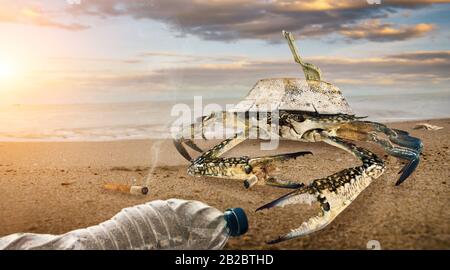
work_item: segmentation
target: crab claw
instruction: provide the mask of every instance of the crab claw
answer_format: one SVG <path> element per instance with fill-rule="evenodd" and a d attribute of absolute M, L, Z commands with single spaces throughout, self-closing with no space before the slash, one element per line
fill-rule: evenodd
<path fill-rule="evenodd" d="M 273 187 L 291 189 L 297 189 L 304 186 L 305 185 L 304 183 L 300 183 L 292 182 L 287 180 L 281 179 L 279 179 L 275 177 L 271 177 L 266 180 L 266 185 L 272 186 Z"/>
<path fill-rule="evenodd" d="M 191 140 L 189 139 L 180 138 L 178 139 L 174 139 L 173 141 L 174 145 L 177 150 L 186 160 L 191 161 L 192 161 L 192 157 L 190 155 L 187 151 L 183 144 L 184 143 L 185 144 L 194 150 L 200 153 L 204 151 L 199 147 Z"/>
<path fill-rule="evenodd" d="M 418 152 L 420 153 L 423 147 L 423 145 L 422 141 L 418 138 L 409 135 L 406 131 L 396 130 L 394 131 L 398 134 L 395 136 L 389 136 L 389 140 L 394 143 L 403 147 L 410 148 L 408 149 L 413 149 Z"/>
<path fill-rule="evenodd" d="M 379 143 L 385 150 L 388 154 L 401 159 L 407 160 L 408 162 L 399 172 L 400 176 L 395 185 L 399 185 L 403 182 L 414 172 L 418 165 L 420 161 L 420 154 L 422 150 L 423 145 L 420 139 L 409 135 L 409 133 L 405 131 L 399 130 L 392 130 L 393 133 L 388 135 L 390 142 L 373 136 L 373 141 Z M 391 142 L 392 142 L 400 146 L 394 146 Z"/>
<path fill-rule="evenodd" d="M 299 191 L 298 190 L 294 190 L 294 191 L 288 193 L 279 198 L 260 207 L 255 210 L 255 212 L 257 212 L 264 209 L 267 209 L 279 206 L 280 207 L 281 207 L 288 204 L 293 204 L 291 203 L 293 202 L 289 203 L 289 200 L 295 197 Z"/>
<path fill-rule="evenodd" d="M 390 141 L 403 147 L 404 147 L 416 150 L 416 151 L 420 152 L 423 146 L 423 145 L 420 139 L 410 136 L 408 132 L 402 130 L 389 128 L 385 125 L 380 123 L 367 121 L 363 121 L 362 123 L 369 124 L 377 131 L 381 132 L 387 135 L 388 136 Z"/>
<path fill-rule="evenodd" d="M 399 185 L 405 181 L 414 171 L 417 167 L 420 161 L 420 152 L 416 151 L 412 149 L 401 147 L 394 147 L 390 149 L 388 149 L 388 153 L 393 156 L 410 161 L 399 171 L 400 176 L 395 185 Z"/>
<path fill-rule="evenodd" d="M 247 189 L 251 187 L 257 183 L 259 179 L 266 178 L 265 184 L 276 187 L 292 189 L 296 189 L 301 187 L 305 184 L 301 183 L 297 183 L 272 177 L 267 177 L 271 171 L 276 170 L 276 168 L 274 165 L 275 162 L 282 162 L 299 157 L 307 155 L 313 155 L 313 153 L 309 151 L 300 151 L 296 152 L 276 155 L 271 156 L 259 157 L 254 158 L 250 159 L 249 164 L 252 172 L 256 174 L 244 181 L 244 185 Z"/>
<path fill-rule="evenodd" d="M 192 158 L 187 151 L 183 145 L 181 139 L 174 139 L 173 141 L 174 145 L 177 150 L 186 160 L 191 161 L 192 159 Z"/>
<path fill-rule="evenodd" d="M 409 135 L 406 131 L 398 130 L 394 130 L 397 134 L 397 136 L 392 136 L 388 139 L 394 143 L 398 145 L 402 146 L 402 148 L 395 147 L 390 151 L 392 155 L 409 161 L 399 172 L 400 176 L 395 185 L 399 185 L 405 181 L 416 169 L 420 161 L 420 154 L 423 148 L 423 144 L 420 139 Z"/>
<path fill-rule="evenodd" d="M 399 171 L 399 175 L 401 172 L 401 175 L 399 179 L 397 181 L 395 185 L 397 186 L 404 182 L 414 171 L 417 167 L 419 163 L 420 160 L 419 157 L 417 157 L 409 162 L 408 164 Z"/>
<path fill-rule="evenodd" d="M 391 129 L 393 130 L 398 134 L 404 135 L 408 135 L 410 134 L 406 131 L 398 129 Z"/>
<path fill-rule="evenodd" d="M 324 228 L 334 220 L 335 216 L 327 212 L 321 212 L 316 216 L 311 218 L 307 221 L 302 223 L 299 227 L 284 235 L 278 237 L 265 243 L 269 244 L 274 244 L 289 240 L 294 238 L 301 237 Z"/>
<path fill-rule="evenodd" d="M 351 203 L 363 190 L 369 186 L 372 181 L 380 176 L 384 171 L 384 162 L 371 152 L 335 137 L 329 137 L 327 140 L 334 143 L 340 147 L 351 152 L 363 162 L 362 166 L 345 169 L 327 177 L 314 180 L 307 186 L 303 186 L 273 201 L 258 208 L 257 211 L 274 207 L 282 207 L 286 205 L 299 203 L 310 204 L 314 202 L 318 202 L 320 206 L 320 212 L 315 216 L 302 223 L 299 227 L 286 234 L 268 242 L 270 244 L 276 243 L 312 233 L 323 228 L 329 224 L 343 211 L 348 207 Z"/>
<path fill-rule="evenodd" d="M 409 161 L 397 174 L 401 174 L 399 178 L 395 184 L 397 186 L 404 182 L 415 170 L 420 162 L 420 158 L 419 153 L 412 151 L 411 151 L 407 153 L 409 154 L 405 155 L 405 151 L 402 151 L 402 156 L 397 156 L 404 159 L 406 156 Z"/>
<path fill-rule="evenodd" d="M 310 204 L 314 202 L 319 201 L 321 205 L 321 211 L 315 216 L 302 223 L 298 228 L 288 233 L 273 240 L 266 242 L 269 244 L 273 244 L 277 243 L 308 234 L 321 229 L 328 225 L 336 216 L 341 210 L 335 211 L 331 211 L 330 206 L 325 197 L 326 196 L 314 194 L 314 189 L 309 186 L 304 186 L 258 208 L 257 211 L 274 207 L 282 207 L 286 205 L 301 203 Z"/>
<path fill-rule="evenodd" d="M 194 150 L 201 153 L 202 152 L 204 151 L 199 147 L 191 140 L 186 140 L 183 142 Z"/>

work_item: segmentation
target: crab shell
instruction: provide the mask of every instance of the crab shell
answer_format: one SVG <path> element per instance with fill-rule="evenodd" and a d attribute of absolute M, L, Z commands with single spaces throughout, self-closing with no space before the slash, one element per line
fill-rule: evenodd
<path fill-rule="evenodd" d="M 270 79 L 263 79 L 257 82 L 244 99 L 231 110 L 235 112 L 260 111 L 290 110 L 301 111 L 323 114 L 342 114 L 355 115 L 338 87 L 323 81 L 315 81 L 296 78 L 274 78 Z"/>

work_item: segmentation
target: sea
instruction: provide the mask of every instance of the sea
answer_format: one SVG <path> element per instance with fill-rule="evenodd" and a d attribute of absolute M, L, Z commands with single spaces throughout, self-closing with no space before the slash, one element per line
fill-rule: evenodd
<path fill-rule="evenodd" d="M 58 104 L 8 104 L 0 105 L 0 141 L 104 141 L 142 139 L 162 139 L 171 137 L 171 124 L 180 116 L 173 114 L 174 106 L 187 106 L 192 108 L 194 100 L 163 100 L 139 102 L 121 103 Z M 396 95 L 364 95 L 346 96 L 347 100 L 357 115 L 368 116 L 369 120 L 387 123 L 392 122 L 444 118 L 450 118 L 450 92 L 448 93 L 408 94 Z M 224 108 L 226 104 L 236 104 L 239 99 L 216 100 L 215 99 L 202 100 L 202 105 L 215 104 Z"/>

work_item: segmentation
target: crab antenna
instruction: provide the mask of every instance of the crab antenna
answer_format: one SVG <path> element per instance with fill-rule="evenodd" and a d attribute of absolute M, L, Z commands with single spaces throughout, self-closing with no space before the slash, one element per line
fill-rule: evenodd
<path fill-rule="evenodd" d="M 296 47 L 294 38 L 291 32 L 288 32 L 283 30 L 282 33 L 284 37 L 288 42 L 288 44 L 293 55 L 295 62 L 296 62 L 301 65 L 304 73 L 307 80 L 312 80 L 321 81 L 321 72 L 319 68 L 313 64 L 304 62 L 299 55 L 297 47 Z"/>

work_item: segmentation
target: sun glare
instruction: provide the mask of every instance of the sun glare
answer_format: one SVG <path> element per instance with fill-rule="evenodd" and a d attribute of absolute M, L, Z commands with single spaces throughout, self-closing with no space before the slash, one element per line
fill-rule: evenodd
<path fill-rule="evenodd" d="M 10 63 L 6 62 L 0 60 L 0 80 L 8 80 L 13 78 L 16 72 L 14 65 Z"/>

